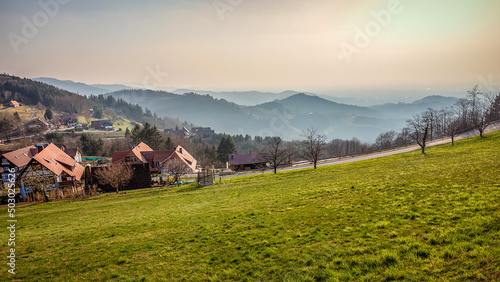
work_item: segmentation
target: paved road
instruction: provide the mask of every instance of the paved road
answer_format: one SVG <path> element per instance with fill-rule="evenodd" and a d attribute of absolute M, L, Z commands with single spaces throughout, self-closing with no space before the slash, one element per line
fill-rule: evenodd
<path fill-rule="evenodd" d="M 354 162 L 376 158 L 393 155 L 422 149 L 417 145 L 411 145 L 411 146 L 396 148 L 396 149 L 378 152 L 362 155 L 357 155 L 349 157 L 326 159 L 318 162 L 317 166 L 324 166 Z M 302 161 L 291 166 L 277 169 L 280 171 L 287 171 L 308 168 L 312 168 L 314 165 L 308 162 Z M 272 168 L 271 170 L 246 172 L 223 176 L 221 178 L 227 178 L 248 175 L 253 175 L 273 172 Z M 479 135 L 478 130 L 471 130 L 455 137 L 455 141 L 466 138 Z M 427 147 L 450 143 L 451 143 L 451 138 L 443 138 L 428 142 Z M 500 122 L 496 122 L 488 126 L 484 133 L 487 133 L 500 130 Z"/>
<path fill-rule="evenodd" d="M 30 109 L 31 115 L 28 119 L 27 121 L 31 120 L 35 114 L 37 112 L 34 110 L 34 106 L 32 106 L 31 111 Z"/>

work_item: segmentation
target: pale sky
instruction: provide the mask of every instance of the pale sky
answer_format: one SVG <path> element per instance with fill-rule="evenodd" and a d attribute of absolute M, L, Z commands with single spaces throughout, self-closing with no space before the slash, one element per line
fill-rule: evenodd
<path fill-rule="evenodd" d="M 500 0 L 386 0 L 382 1 L 324 0 L 164 0 L 160 1 L 52 0 L 29 1 L 1 0 L 0 5 L 0 71 L 23 77 L 51 77 L 87 83 L 117 83 L 154 84 L 164 87 L 216 90 L 246 90 L 279 91 L 290 89 L 309 92 L 382 89 L 403 90 L 429 90 L 434 92 L 470 89 L 476 83 L 499 89 L 500 75 Z"/>

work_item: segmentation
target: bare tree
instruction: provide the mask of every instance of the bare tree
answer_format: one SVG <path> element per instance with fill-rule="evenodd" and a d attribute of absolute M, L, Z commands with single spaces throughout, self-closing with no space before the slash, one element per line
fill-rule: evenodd
<path fill-rule="evenodd" d="M 438 133 L 438 128 L 437 123 L 438 111 L 433 108 L 429 108 L 425 111 L 426 117 L 429 121 L 429 136 L 431 140 L 435 138 L 436 137 L 436 133 Z"/>
<path fill-rule="evenodd" d="M 306 138 L 306 140 L 302 142 L 303 155 L 306 159 L 314 164 L 314 169 L 316 169 L 318 160 L 322 157 L 326 143 L 326 136 L 322 134 L 319 134 L 315 128 L 311 127 L 304 132 L 302 136 Z"/>
<path fill-rule="evenodd" d="M 105 167 L 100 170 L 96 172 L 96 174 L 98 181 L 101 185 L 108 185 L 116 189 L 116 193 L 118 193 L 122 187 L 126 186 L 133 178 L 133 170 L 128 165 L 120 163 L 121 164 L 115 164 Z"/>
<path fill-rule="evenodd" d="M 163 163 L 163 167 L 167 169 L 168 172 L 174 174 L 174 180 L 177 184 L 179 188 L 180 185 L 180 178 L 184 175 L 188 173 L 188 167 L 183 161 L 178 158 L 171 158 L 173 159 L 169 159 Z"/>
<path fill-rule="evenodd" d="M 470 120 L 471 116 L 470 112 L 470 108 L 471 102 L 467 99 L 463 98 L 458 100 L 454 107 L 459 119 L 459 129 L 461 130 L 469 128 L 472 124 Z"/>
<path fill-rule="evenodd" d="M 279 137 L 272 137 L 268 139 L 267 143 L 261 153 L 262 161 L 269 163 L 274 170 L 274 174 L 278 173 L 277 172 L 277 168 L 282 165 L 289 163 L 291 158 L 292 158 L 293 152 L 291 148 L 284 146 L 283 140 Z"/>
<path fill-rule="evenodd" d="M 389 132 L 382 133 L 378 136 L 375 142 L 375 147 L 379 150 L 386 149 L 390 148 L 393 144 L 397 136 L 397 133 L 394 131 L 387 131 Z"/>
<path fill-rule="evenodd" d="M 480 99 L 476 102 L 476 109 L 473 115 L 472 121 L 474 126 L 479 132 L 481 138 L 484 138 L 483 134 L 490 122 L 490 113 L 492 104 L 488 100 L 488 96 L 484 93 L 483 92 L 484 98 Z"/>
<path fill-rule="evenodd" d="M 470 102 L 471 108 L 470 112 L 472 125 L 478 130 L 481 138 L 483 138 L 483 134 L 485 130 L 491 121 L 491 114 L 493 109 L 494 101 L 494 96 L 490 93 L 486 93 L 481 91 L 478 85 L 469 90 L 467 96 Z"/>
<path fill-rule="evenodd" d="M 444 134 L 445 134 L 451 138 L 452 142 L 452 146 L 454 146 L 454 140 L 456 135 L 460 128 L 461 120 L 459 115 L 460 111 L 460 109 L 456 107 L 452 109 L 443 109 L 440 113 L 440 119 L 442 120 L 443 124 L 443 130 Z"/>
<path fill-rule="evenodd" d="M 420 146 L 423 154 L 425 154 L 426 143 L 428 138 L 429 133 L 429 129 L 431 125 L 431 118 L 426 111 L 420 114 L 414 115 L 412 119 L 407 120 L 407 130 L 408 136 Z"/>

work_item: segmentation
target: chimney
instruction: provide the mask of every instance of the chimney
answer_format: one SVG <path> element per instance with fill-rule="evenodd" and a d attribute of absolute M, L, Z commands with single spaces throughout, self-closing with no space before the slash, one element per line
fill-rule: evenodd
<path fill-rule="evenodd" d="M 44 144 L 36 144 L 36 147 L 39 154 L 44 148 L 45 147 Z"/>

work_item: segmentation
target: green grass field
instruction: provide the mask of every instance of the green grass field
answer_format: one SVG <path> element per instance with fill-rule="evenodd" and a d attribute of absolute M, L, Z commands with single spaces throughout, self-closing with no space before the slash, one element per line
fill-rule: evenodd
<path fill-rule="evenodd" d="M 225 184 L 200 188 L 193 186 L 177 188 L 130 192 L 126 194 L 101 196 L 93 199 L 46 203 L 17 207 L 18 230 L 16 239 L 17 273 L 14 277 L 7 273 L 7 230 L 2 226 L 0 255 L 4 260 L 0 280 L 39 281 L 43 280 L 80 281 L 90 280 L 143 281 L 167 280 L 206 281 L 254 280 L 269 281 L 326 281 L 347 280 L 368 281 L 391 280 L 427 281 L 434 280 L 500 280 L 500 133 L 487 134 L 485 139 L 473 138 L 457 142 L 455 147 L 445 145 L 428 148 L 426 155 L 414 152 L 355 163 L 282 173 L 234 178 Z M 0 222 L 7 222 L 6 208 L 1 208 Z"/>
<path fill-rule="evenodd" d="M 20 117 L 22 122 L 23 122 L 27 121 L 30 117 L 32 113 L 31 112 L 31 106 L 18 106 L 20 107 L 6 109 L 5 112 L 7 112 L 13 115 L 16 111 L 18 113 Z M 35 113 L 33 117 L 33 118 L 42 117 L 43 117 L 45 112 L 35 107 L 34 109 Z"/>

